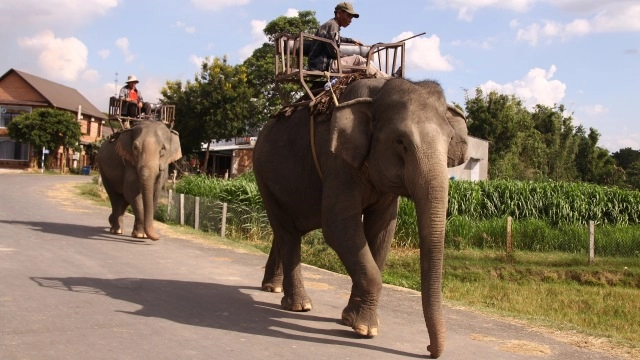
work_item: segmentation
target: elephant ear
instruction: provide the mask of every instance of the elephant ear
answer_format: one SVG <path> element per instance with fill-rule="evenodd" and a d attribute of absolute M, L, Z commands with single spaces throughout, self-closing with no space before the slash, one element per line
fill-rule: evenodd
<path fill-rule="evenodd" d="M 363 164 L 366 157 L 368 155 L 372 133 L 372 106 L 371 102 L 359 103 L 357 101 L 353 104 L 342 104 L 334 109 L 331 120 L 330 131 L 330 150 L 356 168 L 360 168 Z"/>
<path fill-rule="evenodd" d="M 122 157 L 126 161 L 131 164 L 134 164 L 135 162 L 133 150 L 133 138 L 131 129 L 126 129 L 119 133 L 117 141 L 115 148 L 116 153 Z"/>
<path fill-rule="evenodd" d="M 466 121 L 464 114 L 460 109 L 448 103 L 446 117 L 450 125 L 454 129 L 454 134 L 449 144 L 448 151 L 448 167 L 453 167 L 458 166 L 466 162 L 469 157 L 467 153 L 468 147 L 468 135 Z"/>
<path fill-rule="evenodd" d="M 182 157 L 180 141 L 178 132 L 171 130 L 171 134 L 170 145 L 169 150 L 167 155 L 168 157 L 168 162 L 173 162 L 181 158 Z"/>

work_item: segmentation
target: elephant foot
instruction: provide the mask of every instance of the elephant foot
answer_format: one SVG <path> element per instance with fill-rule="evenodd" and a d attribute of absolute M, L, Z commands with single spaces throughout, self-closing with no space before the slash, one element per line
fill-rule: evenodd
<path fill-rule="evenodd" d="M 429 345 L 427 347 L 427 351 L 429 351 L 432 358 L 439 358 L 442 353 L 442 349 L 435 346 Z"/>
<path fill-rule="evenodd" d="M 111 234 L 115 234 L 120 235 L 123 233 L 122 229 L 111 228 L 110 231 Z"/>
<path fill-rule="evenodd" d="M 310 298 L 305 294 L 304 296 L 296 297 L 284 296 L 281 301 L 281 305 L 284 310 L 300 312 L 304 312 L 312 310 L 312 303 Z"/>
<path fill-rule="evenodd" d="M 272 272 L 265 271 L 265 275 L 262 282 L 262 290 L 266 292 L 281 293 L 283 290 L 283 276 L 281 270 L 280 271 Z"/>
<path fill-rule="evenodd" d="M 134 238 L 140 238 L 142 239 L 147 238 L 146 233 L 145 235 L 144 231 L 139 231 L 133 230 L 131 236 Z"/>
<path fill-rule="evenodd" d="M 361 304 L 359 304 L 361 301 L 357 299 L 351 298 L 348 305 L 345 308 L 342 313 L 342 320 L 343 324 L 350 327 L 358 334 L 365 337 L 373 337 L 378 335 L 379 322 L 379 318 L 376 311 L 373 309 L 363 309 Z"/>
<path fill-rule="evenodd" d="M 271 283 L 263 283 L 262 286 L 262 290 L 266 292 L 281 293 L 283 289 L 281 284 L 279 285 L 269 282 Z"/>

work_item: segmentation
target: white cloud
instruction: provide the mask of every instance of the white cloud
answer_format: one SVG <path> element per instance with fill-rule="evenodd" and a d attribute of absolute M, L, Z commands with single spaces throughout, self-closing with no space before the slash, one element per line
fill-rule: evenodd
<path fill-rule="evenodd" d="M 414 38 L 406 42 L 406 51 L 405 58 L 406 68 L 436 71 L 453 71 L 453 64 L 452 66 L 453 59 L 449 56 L 443 56 L 440 51 L 440 38 L 435 35 L 428 37 L 420 37 Z M 415 35 L 411 32 L 404 32 L 392 39 L 392 43 Z"/>
<path fill-rule="evenodd" d="M 187 33 L 192 34 L 196 32 L 196 28 L 193 26 L 189 26 L 185 23 L 181 21 L 177 21 L 174 27 L 181 29 L 182 29 Z"/>
<path fill-rule="evenodd" d="M 100 77 L 100 76 L 97 70 L 93 69 L 91 69 L 84 71 L 82 74 L 82 79 L 86 81 L 92 81 L 90 82 L 97 81 Z"/>
<path fill-rule="evenodd" d="M 285 16 L 288 17 L 298 17 L 299 13 L 300 12 L 296 9 L 289 8 L 285 13 Z"/>
<path fill-rule="evenodd" d="M 611 135 L 603 135 L 599 141 L 598 145 L 607 149 L 611 152 L 615 152 L 623 148 L 640 149 L 640 132 L 633 132 L 622 135 L 613 136 Z"/>
<path fill-rule="evenodd" d="M 134 61 L 136 57 L 129 49 L 129 42 L 128 38 L 124 37 L 116 40 L 115 43 L 116 47 L 121 50 L 122 53 L 126 62 L 130 63 Z"/>
<path fill-rule="evenodd" d="M 264 43 L 268 41 L 267 37 L 264 33 L 264 29 L 267 23 L 265 20 L 252 20 L 251 23 L 252 32 L 251 30 L 252 38 L 251 43 L 244 46 L 239 50 L 239 55 L 241 60 L 245 59 L 252 55 L 253 51 L 258 48 Z"/>
<path fill-rule="evenodd" d="M 74 37 L 62 38 L 57 38 L 51 30 L 45 30 L 32 37 L 22 37 L 18 39 L 18 45 L 22 48 L 33 51 L 38 52 L 38 62 L 39 66 L 49 78 L 60 79 L 74 81 L 78 78 L 79 74 L 87 68 L 88 50 L 83 42 Z"/>
<path fill-rule="evenodd" d="M 205 62 L 205 57 L 200 57 L 196 55 L 192 55 L 189 57 L 189 61 L 194 64 L 195 64 L 198 69 L 200 68 L 203 62 L 204 60 Z"/>
<path fill-rule="evenodd" d="M 227 7 L 238 6 L 249 4 L 252 0 L 191 0 L 191 2 L 196 8 L 204 10 L 208 10 L 217 11 L 223 9 Z"/>
<path fill-rule="evenodd" d="M 494 38 L 487 38 L 487 39 L 480 41 L 464 40 L 466 41 L 456 40 L 451 43 L 454 46 L 460 47 L 475 48 L 487 50 L 493 48 L 493 44 L 495 43 L 496 39 Z"/>
<path fill-rule="evenodd" d="M 607 108 L 600 104 L 596 104 L 596 105 L 585 106 L 580 109 L 590 116 L 594 116 L 607 112 L 608 110 Z"/>
<path fill-rule="evenodd" d="M 524 78 L 510 83 L 499 84 L 491 80 L 479 86 L 486 93 L 492 91 L 505 94 L 512 94 L 523 100 L 530 109 L 537 104 L 552 106 L 559 104 L 565 95 L 566 85 L 558 80 L 552 80 L 557 68 L 553 64 L 548 71 L 538 68 L 531 69 Z"/>
<path fill-rule="evenodd" d="M 3 0 L 0 6 L 0 32 L 10 29 L 15 26 L 28 29 L 40 28 L 44 27 L 54 29 L 69 29 L 81 24 L 90 23 L 94 18 L 105 15 L 108 11 L 116 7 L 123 0 L 49 0 L 45 1 L 39 0 Z"/>
<path fill-rule="evenodd" d="M 509 10 L 517 12 L 525 12 L 530 9 L 532 5 L 537 1 L 535 0 L 510 0 L 506 1 L 502 0 L 432 0 L 433 4 L 440 8 L 458 10 L 458 19 L 466 21 L 472 21 L 476 12 L 483 8 L 496 8 Z"/>
<path fill-rule="evenodd" d="M 98 55 L 103 59 L 107 59 L 110 55 L 110 50 L 106 49 L 102 49 L 98 51 Z"/>
<path fill-rule="evenodd" d="M 592 2 L 586 1 L 582 4 L 574 0 L 570 0 L 557 3 L 550 3 L 573 13 L 577 12 L 588 17 L 579 18 L 566 23 L 548 20 L 540 22 L 536 22 L 517 30 L 516 40 L 528 42 L 533 46 L 543 41 L 547 43 L 557 39 L 564 41 L 571 38 L 596 33 L 635 32 L 640 31 L 640 3 L 633 1 L 616 0 Z"/>

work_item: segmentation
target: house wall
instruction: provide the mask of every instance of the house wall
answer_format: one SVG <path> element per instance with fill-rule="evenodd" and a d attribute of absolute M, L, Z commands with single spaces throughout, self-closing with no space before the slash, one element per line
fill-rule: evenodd
<path fill-rule="evenodd" d="M 253 152 L 253 148 L 249 149 L 240 149 L 234 150 L 233 154 L 231 174 L 232 177 L 238 176 L 247 172 L 251 170 L 253 166 L 252 161 Z"/>
<path fill-rule="evenodd" d="M 454 178 L 458 180 L 471 180 L 473 181 L 488 180 L 488 141 L 469 136 L 468 139 L 468 152 L 469 160 L 460 166 L 448 169 L 449 175 L 450 178 Z"/>

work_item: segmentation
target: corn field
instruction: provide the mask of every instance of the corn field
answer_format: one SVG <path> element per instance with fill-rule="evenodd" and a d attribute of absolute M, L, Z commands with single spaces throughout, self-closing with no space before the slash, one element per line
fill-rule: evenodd
<path fill-rule="evenodd" d="M 597 226 L 596 242 L 598 256 L 640 257 L 640 192 L 576 183 L 497 181 L 474 182 L 462 181 L 450 181 L 445 247 L 456 249 L 475 248 L 499 250 L 505 248 L 506 228 L 506 219 L 509 215 L 514 219 L 512 233 L 515 250 L 544 251 L 558 251 L 576 253 L 588 253 L 588 221 L 595 221 Z M 175 192 L 184 194 L 184 224 L 194 224 L 195 197 L 199 197 L 199 229 L 205 231 L 220 232 L 222 204 L 227 203 L 227 237 L 269 239 L 272 235 L 253 174 L 249 174 L 232 180 L 225 180 L 203 176 L 184 177 L 176 186 Z M 418 234 L 415 208 L 410 200 L 401 198 L 395 241 L 395 246 L 418 248 Z M 179 222 L 177 194 L 171 200 L 171 213 L 166 215 L 166 221 Z"/>
<path fill-rule="evenodd" d="M 450 184 L 448 218 L 458 215 L 477 220 L 512 217 L 517 220 L 541 220 L 555 226 L 562 225 L 585 225 L 592 220 L 600 224 L 624 226 L 634 224 L 640 224 L 640 192 L 605 187 L 583 183 L 541 182 L 497 181 L 472 182 L 467 181 L 452 181 Z"/>

